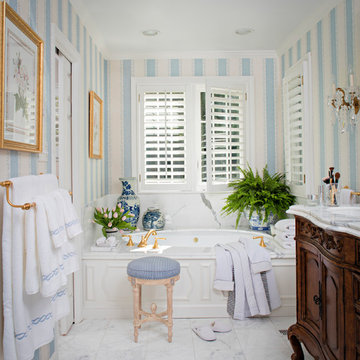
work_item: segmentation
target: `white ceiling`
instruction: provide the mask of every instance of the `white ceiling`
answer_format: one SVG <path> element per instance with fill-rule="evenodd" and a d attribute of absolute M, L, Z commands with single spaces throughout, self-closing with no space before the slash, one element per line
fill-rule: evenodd
<path fill-rule="evenodd" d="M 222 51 L 264 50 L 276 50 L 295 29 L 313 25 L 315 21 L 325 16 L 332 7 L 341 0 L 176 0 L 71 0 L 73 6 L 78 13 L 94 39 L 108 58 L 115 59 L 131 56 L 135 57 L 151 53 Z M 236 28 L 254 28 L 254 33 L 244 36 L 235 35 Z M 160 31 L 160 35 L 153 37 L 145 37 L 141 32 L 148 29 L 156 29 Z"/>

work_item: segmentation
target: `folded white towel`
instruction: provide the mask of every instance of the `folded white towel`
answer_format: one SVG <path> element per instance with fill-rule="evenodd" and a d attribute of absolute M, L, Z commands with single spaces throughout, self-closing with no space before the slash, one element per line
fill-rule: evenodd
<path fill-rule="evenodd" d="M 290 234 L 294 235 L 295 233 L 295 220 L 293 219 L 285 219 L 278 221 L 275 225 L 275 230 L 285 232 L 288 234 Z"/>
<path fill-rule="evenodd" d="M 67 240 L 67 236 L 65 228 L 64 215 L 63 207 L 58 204 L 55 198 L 57 191 L 53 192 L 46 197 L 46 201 L 44 202 L 50 234 L 55 248 L 61 247 L 66 240 Z"/>
<path fill-rule="evenodd" d="M 106 242 L 106 237 L 102 236 L 103 237 L 98 238 L 95 243 L 96 243 L 96 246 L 104 247 L 108 246 Z"/>
<path fill-rule="evenodd" d="M 63 189 L 59 189 L 57 195 L 56 193 L 56 198 L 59 203 L 63 208 L 65 223 L 66 231 L 69 239 L 71 239 L 82 233 L 82 228 L 75 208 L 70 197 L 69 192 Z"/>
<path fill-rule="evenodd" d="M 352 205 L 356 203 L 356 201 L 355 196 L 353 196 L 350 194 L 354 191 L 351 189 L 342 188 L 340 192 L 340 201 L 339 201 L 341 206 L 348 205 Z"/>

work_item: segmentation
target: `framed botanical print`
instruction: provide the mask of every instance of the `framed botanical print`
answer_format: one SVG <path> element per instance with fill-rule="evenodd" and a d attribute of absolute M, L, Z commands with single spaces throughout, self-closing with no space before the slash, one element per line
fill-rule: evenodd
<path fill-rule="evenodd" d="M 43 91 L 43 41 L 31 28 L 4 0 L 1 4 L 0 25 L 0 79 L 1 83 L 0 100 L 0 148 L 32 152 L 42 152 L 42 113 Z"/>
<path fill-rule="evenodd" d="M 93 91 L 90 91 L 89 96 L 89 158 L 101 159 L 103 156 L 103 102 L 99 96 Z"/>

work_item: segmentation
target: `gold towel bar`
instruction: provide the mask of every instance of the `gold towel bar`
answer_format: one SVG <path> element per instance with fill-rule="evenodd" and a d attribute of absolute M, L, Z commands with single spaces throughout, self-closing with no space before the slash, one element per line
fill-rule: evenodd
<path fill-rule="evenodd" d="M 0 182 L 0 186 L 5 187 L 6 189 L 6 198 L 9 205 L 16 208 L 20 208 L 23 210 L 28 210 L 32 207 L 34 207 L 37 205 L 34 203 L 26 203 L 22 205 L 16 205 L 10 202 L 9 195 L 9 188 L 13 185 L 11 181 L 7 180 L 7 181 Z"/>
<path fill-rule="evenodd" d="M 16 205 L 12 203 L 11 202 L 9 198 L 9 188 L 14 184 L 9 180 L 5 180 L 7 181 L 0 182 L 0 186 L 5 187 L 6 189 L 6 198 L 9 205 L 15 208 L 20 208 L 23 210 L 28 210 L 31 208 L 36 206 L 36 203 L 26 203 L 22 205 Z M 72 192 L 69 192 L 70 196 L 72 196 Z"/>

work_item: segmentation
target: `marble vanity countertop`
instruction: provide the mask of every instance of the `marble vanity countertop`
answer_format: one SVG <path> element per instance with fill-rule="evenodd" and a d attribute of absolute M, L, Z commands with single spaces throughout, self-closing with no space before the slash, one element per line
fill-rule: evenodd
<path fill-rule="evenodd" d="M 316 225 L 324 229 L 341 232 L 360 237 L 360 205 L 350 206 L 329 207 L 327 206 L 315 206 L 295 205 L 290 207 L 287 213 L 289 214 L 301 216 L 307 219 Z"/>

